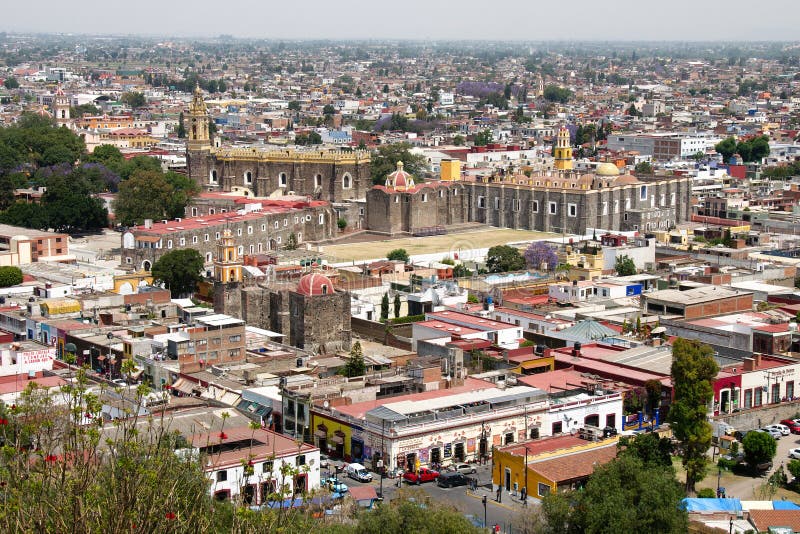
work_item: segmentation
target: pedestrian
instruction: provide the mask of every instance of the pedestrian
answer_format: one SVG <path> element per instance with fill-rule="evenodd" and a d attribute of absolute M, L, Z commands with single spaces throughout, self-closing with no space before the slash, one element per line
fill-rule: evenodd
<path fill-rule="evenodd" d="M 502 497 L 502 486 L 498 486 L 496 494 L 496 502 L 503 502 L 501 501 Z"/>

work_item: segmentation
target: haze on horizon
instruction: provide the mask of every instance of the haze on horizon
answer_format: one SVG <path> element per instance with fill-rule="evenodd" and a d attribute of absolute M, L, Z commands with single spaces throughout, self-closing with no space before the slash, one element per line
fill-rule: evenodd
<path fill-rule="evenodd" d="M 0 31 L 34 33 L 114 34 L 187 37 L 215 37 L 224 33 L 243 38 L 285 39 L 342 39 L 484 40 L 545 41 L 794 41 L 799 39 L 796 26 L 800 19 L 800 2 L 796 0 L 778 0 L 762 6 L 746 0 L 674 0 L 670 2 L 644 2 L 632 0 L 605 2 L 578 0 L 567 2 L 512 0 L 502 3 L 473 0 L 449 1 L 411 0 L 401 3 L 342 0 L 338 3 L 315 0 L 280 5 L 262 0 L 243 0 L 228 3 L 206 0 L 180 0 L 171 2 L 144 0 L 129 3 L 88 0 L 39 0 L 33 3 L 9 2 L 3 8 Z"/>

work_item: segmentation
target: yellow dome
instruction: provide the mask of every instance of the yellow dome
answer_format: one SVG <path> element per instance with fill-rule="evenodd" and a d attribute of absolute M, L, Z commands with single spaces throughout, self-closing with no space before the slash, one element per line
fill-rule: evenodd
<path fill-rule="evenodd" d="M 600 164 L 597 168 L 596 173 L 597 176 L 605 176 L 609 177 L 612 176 L 619 176 L 620 173 L 618 167 L 614 164 L 609 162 L 605 162 Z"/>

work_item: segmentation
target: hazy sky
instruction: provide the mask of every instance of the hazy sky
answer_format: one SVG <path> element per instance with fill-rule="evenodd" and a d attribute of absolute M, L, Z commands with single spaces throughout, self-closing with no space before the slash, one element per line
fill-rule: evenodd
<path fill-rule="evenodd" d="M 435 0 L 373 1 L 342 0 L 336 1 L 309 0 L 293 1 L 267 0 L 35 0 L 31 1 L 5 0 L 0 11 L 0 30 L 28 32 L 101 33 L 188 36 L 213 36 L 229 34 L 239 37 L 312 39 L 325 38 L 355 39 L 359 38 L 537 40 L 800 40 L 800 0 L 774 0 L 763 4 L 749 0 L 570 0 L 463 0 L 459 2 Z"/>

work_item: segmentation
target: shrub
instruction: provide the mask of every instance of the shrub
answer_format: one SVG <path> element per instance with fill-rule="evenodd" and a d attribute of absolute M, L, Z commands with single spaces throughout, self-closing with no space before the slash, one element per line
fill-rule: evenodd
<path fill-rule="evenodd" d="M 0 287 L 8 287 L 20 284 L 23 280 L 23 276 L 22 272 L 18 267 L 10 266 L 0 267 Z"/>
<path fill-rule="evenodd" d="M 715 498 L 716 496 L 715 492 L 713 489 L 709 488 L 703 488 L 697 492 L 697 497 L 700 498 Z"/>

